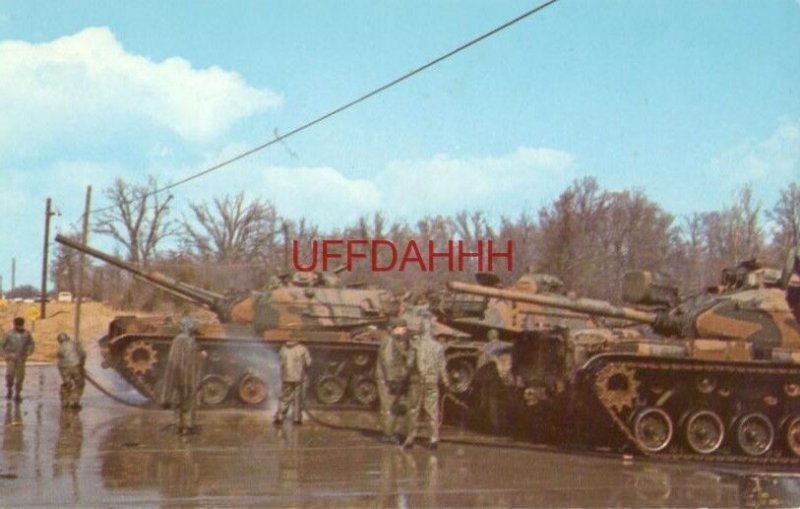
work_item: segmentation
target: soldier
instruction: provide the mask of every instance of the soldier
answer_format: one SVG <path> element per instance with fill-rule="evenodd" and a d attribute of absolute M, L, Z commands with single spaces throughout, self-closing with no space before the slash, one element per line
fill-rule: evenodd
<path fill-rule="evenodd" d="M 61 404 L 62 408 L 81 409 L 80 401 L 85 385 L 85 374 L 84 367 L 86 354 L 80 343 L 72 340 L 68 334 L 62 332 L 56 337 L 59 344 L 57 355 L 57 364 L 62 380 L 60 391 Z"/>
<path fill-rule="evenodd" d="M 302 415 L 301 400 L 305 375 L 312 362 L 310 354 L 307 348 L 295 340 L 288 341 L 280 348 L 279 353 L 281 365 L 281 392 L 278 409 L 274 418 L 274 424 L 281 425 L 291 405 L 293 408 L 293 423 L 302 425 Z"/>
<path fill-rule="evenodd" d="M 376 378 L 380 403 L 380 408 L 384 442 L 397 444 L 398 440 L 394 436 L 396 415 L 395 414 L 400 398 L 404 395 L 408 376 L 407 358 L 408 350 L 408 333 L 406 320 L 396 317 L 389 322 L 389 332 L 384 332 L 378 354 L 376 370 Z"/>
<path fill-rule="evenodd" d="M 199 353 L 194 334 L 197 328 L 196 321 L 187 318 L 181 321 L 180 327 L 181 331 L 172 341 L 169 351 L 163 385 L 162 403 L 165 407 L 175 409 L 175 418 L 177 426 L 177 430 L 180 435 L 186 435 L 196 432 L 194 411 L 196 402 L 196 394 L 202 368 L 202 359 L 204 354 Z"/>
<path fill-rule="evenodd" d="M 6 379 L 7 393 L 6 398 L 11 400 L 12 394 L 16 402 L 22 401 L 21 394 L 25 373 L 25 364 L 28 356 L 33 352 L 35 347 L 33 338 L 30 332 L 24 328 L 25 321 L 24 318 L 18 317 L 13 320 L 14 328 L 5 334 L 2 344 L 2 350 L 6 360 Z"/>
<path fill-rule="evenodd" d="M 409 378 L 407 426 L 407 435 L 403 447 L 408 448 L 413 446 L 416 434 L 420 409 L 424 409 L 430 428 L 430 435 L 429 448 L 434 449 L 438 447 L 440 418 L 439 405 L 440 396 L 439 389 L 439 383 L 444 384 L 447 390 L 451 390 L 446 368 L 446 360 L 444 352 L 444 345 L 440 344 L 433 336 L 430 318 L 426 318 L 422 323 L 421 335 L 410 349 L 408 361 L 410 372 Z"/>

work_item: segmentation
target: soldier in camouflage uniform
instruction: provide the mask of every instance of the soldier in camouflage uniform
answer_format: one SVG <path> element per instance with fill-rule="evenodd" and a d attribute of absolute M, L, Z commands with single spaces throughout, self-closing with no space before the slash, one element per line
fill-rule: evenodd
<path fill-rule="evenodd" d="M 444 350 L 444 346 L 434 339 L 432 332 L 432 325 L 429 318 L 422 321 L 422 330 L 419 337 L 410 348 L 408 362 L 410 373 L 410 380 L 408 394 L 407 435 L 403 447 L 408 448 L 413 446 L 416 435 L 420 410 L 424 409 L 430 428 L 430 448 L 434 449 L 438 446 L 440 417 L 439 406 L 440 399 L 439 384 L 443 384 L 450 391 L 450 384 L 446 370 L 446 360 Z"/>
<path fill-rule="evenodd" d="M 79 342 L 71 340 L 70 336 L 65 333 L 61 333 L 56 337 L 59 344 L 57 355 L 57 364 L 62 380 L 60 391 L 61 408 L 81 409 L 80 401 L 85 385 L 85 377 L 84 366 L 86 357 L 86 353 Z"/>
<path fill-rule="evenodd" d="M 274 418 L 274 423 L 280 425 L 287 414 L 290 406 L 293 406 L 293 420 L 295 424 L 302 424 L 302 415 L 301 400 L 305 375 L 312 362 L 310 353 L 306 347 L 296 341 L 288 341 L 280 348 L 279 353 L 281 365 L 281 375 L 282 383 L 278 409 Z"/>
<path fill-rule="evenodd" d="M 13 320 L 14 328 L 5 334 L 2 344 L 2 349 L 6 362 L 6 381 L 7 391 L 6 398 L 11 399 L 12 395 L 17 402 L 21 401 L 21 393 L 25 375 L 25 366 L 27 358 L 34 350 L 35 345 L 31 333 L 24 328 L 25 323 L 24 318 L 18 317 Z"/>
<path fill-rule="evenodd" d="M 380 412 L 383 431 L 383 441 L 389 443 L 399 443 L 394 436 L 396 415 L 395 414 L 400 398 L 404 396 L 407 383 L 408 371 L 407 359 L 408 349 L 408 333 L 406 320 L 396 317 L 389 322 L 389 332 L 384 332 L 378 354 L 376 369 L 376 379 L 380 404 Z"/>
<path fill-rule="evenodd" d="M 196 395 L 203 365 L 203 355 L 199 351 L 194 335 L 197 328 L 197 323 L 190 319 L 183 319 L 180 326 L 181 332 L 172 340 L 167 360 L 161 402 L 166 408 L 174 408 L 178 434 L 186 435 L 196 432 L 195 417 Z"/>

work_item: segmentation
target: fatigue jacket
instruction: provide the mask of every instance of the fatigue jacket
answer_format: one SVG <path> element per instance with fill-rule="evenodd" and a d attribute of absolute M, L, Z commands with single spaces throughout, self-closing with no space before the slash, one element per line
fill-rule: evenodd
<path fill-rule="evenodd" d="M 298 382 L 302 381 L 304 372 L 311 364 L 311 355 L 307 348 L 303 345 L 298 343 L 292 344 L 285 344 L 280 348 L 279 353 L 281 365 L 281 376 L 283 382 Z"/>
<path fill-rule="evenodd" d="M 68 340 L 59 344 L 57 355 L 57 364 L 59 368 L 72 368 L 83 367 L 85 362 L 86 354 L 80 343 L 74 340 Z"/>
<path fill-rule="evenodd" d="M 33 353 L 35 347 L 33 338 L 31 334 L 28 330 L 19 331 L 14 328 L 5 334 L 2 345 L 2 350 L 6 359 L 26 359 L 29 355 Z"/>
<path fill-rule="evenodd" d="M 431 334 L 423 334 L 413 347 L 413 353 L 409 358 L 410 367 L 413 373 L 418 374 L 421 382 L 427 384 L 448 383 L 446 368 L 446 360 L 444 352 L 444 346 L 439 343 L 433 338 Z"/>
<path fill-rule="evenodd" d="M 400 344 L 400 340 L 390 333 L 385 333 L 379 349 L 377 362 L 376 377 L 379 381 L 396 382 L 404 381 L 408 377 L 407 355 L 408 351 L 406 346 Z"/>

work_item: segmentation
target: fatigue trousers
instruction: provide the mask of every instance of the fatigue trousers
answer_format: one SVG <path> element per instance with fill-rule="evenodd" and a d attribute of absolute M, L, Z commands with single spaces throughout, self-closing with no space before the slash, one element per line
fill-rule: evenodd
<path fill-rule="evenodd" d="M 394 394 L 390 391 L 389 384 L 386 380 L 377 380 L 378 393 L 379 397 L 381 422 L 384 436 L 391 437 L 395 433 L 398 409 L 400 405 L 400 401 L 404 394 L 398 393 Z"/>
<path fill-rule="evenodd" d="M 62 381 L 60 389 L 61 408 L 76 408 L 80 405 L 80 401 L 85 385 L 85 378 L 82 367 L 60 367 L 59 370 L 61 375 Z"/>
<path fill-rule="evenodd" d="M 283 381 L 282 383 L 278 409 L 275 418 L 276 423 L 282 421 L 286 416 L 291 406 L 292 409 L 294 422 L 298 423 L 302 422 L 302 416 L 301 401 L 303 386 L 303 382 L 293 382 Z"/>
<path fill-rule="evenodd" d="M 179 432 L 182 430 L 190 430 L 194 428 L 195 424 L 195 418 L 196 396 L 192 396 L 183 400 L 175 407 L 174 420 Z"/>
<path fill-rule="evenodd" d="M 413 382 L 409 387 L 408 396 L 408 408 L 406 425 L 407 429 L 407 435 L 406 442 L 411 443 L 415 439 L 419 425 L 418 421 L 421 410 L 424 410 L 426 423 L 429 425 L 429 435 L 431 443 L 436 443 L 439 439 L 439 427 L 440 423 L 439 406 L 439 397 L 440 395 L 438 383 Z"/>
<path fill-rule="evenodd" d="M 9 394 L 11 394 L 12 390 L 15 390 L 17 397 L 21 393 L 25 376 L 26 357 L 22 356 L 16 356 L 6 355 L 6 386 Z"/>

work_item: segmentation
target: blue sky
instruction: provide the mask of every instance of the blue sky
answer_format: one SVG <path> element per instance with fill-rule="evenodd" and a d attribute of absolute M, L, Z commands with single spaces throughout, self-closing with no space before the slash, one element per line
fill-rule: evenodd
<path fill-rule="evenodd" d="M 174 190 L 179 215 L 188 202 L 241 192 L 273 201 L 286 216 L 306 216 L 327 229 L 380 209 L 392 219 L 413 220 L 422 215 L 480 208 L 494 218 L 535 211 L 549 202 L 575 178 L 593 174 L 606 189 L 640 188 L 675 216 L 729 205 L 738 187 L 749 182 L 765 208 L 772 205 L 780 188 L 800 178 L 800 1 L 562 1 L 382 94 L 287 140 L 289 150 L 279 145 Z M 535 6 L 535 2 L 441 1 L 17 2 L 0 0 L 0 233 L 0 271 L 7 289 L 12 256 L 17 258 L 17 284 L 38 284 L 45 198 L 51 196 L 62 215 L 54 218 L 54 231 L 78 224 L 86 184 L 94 185 L 94 205 L 105 205 L 101 191 L 117 177 L 139 182 L 152 173 L 163 183 L 173 182 L 272 138 L 367 92 Z"/>

